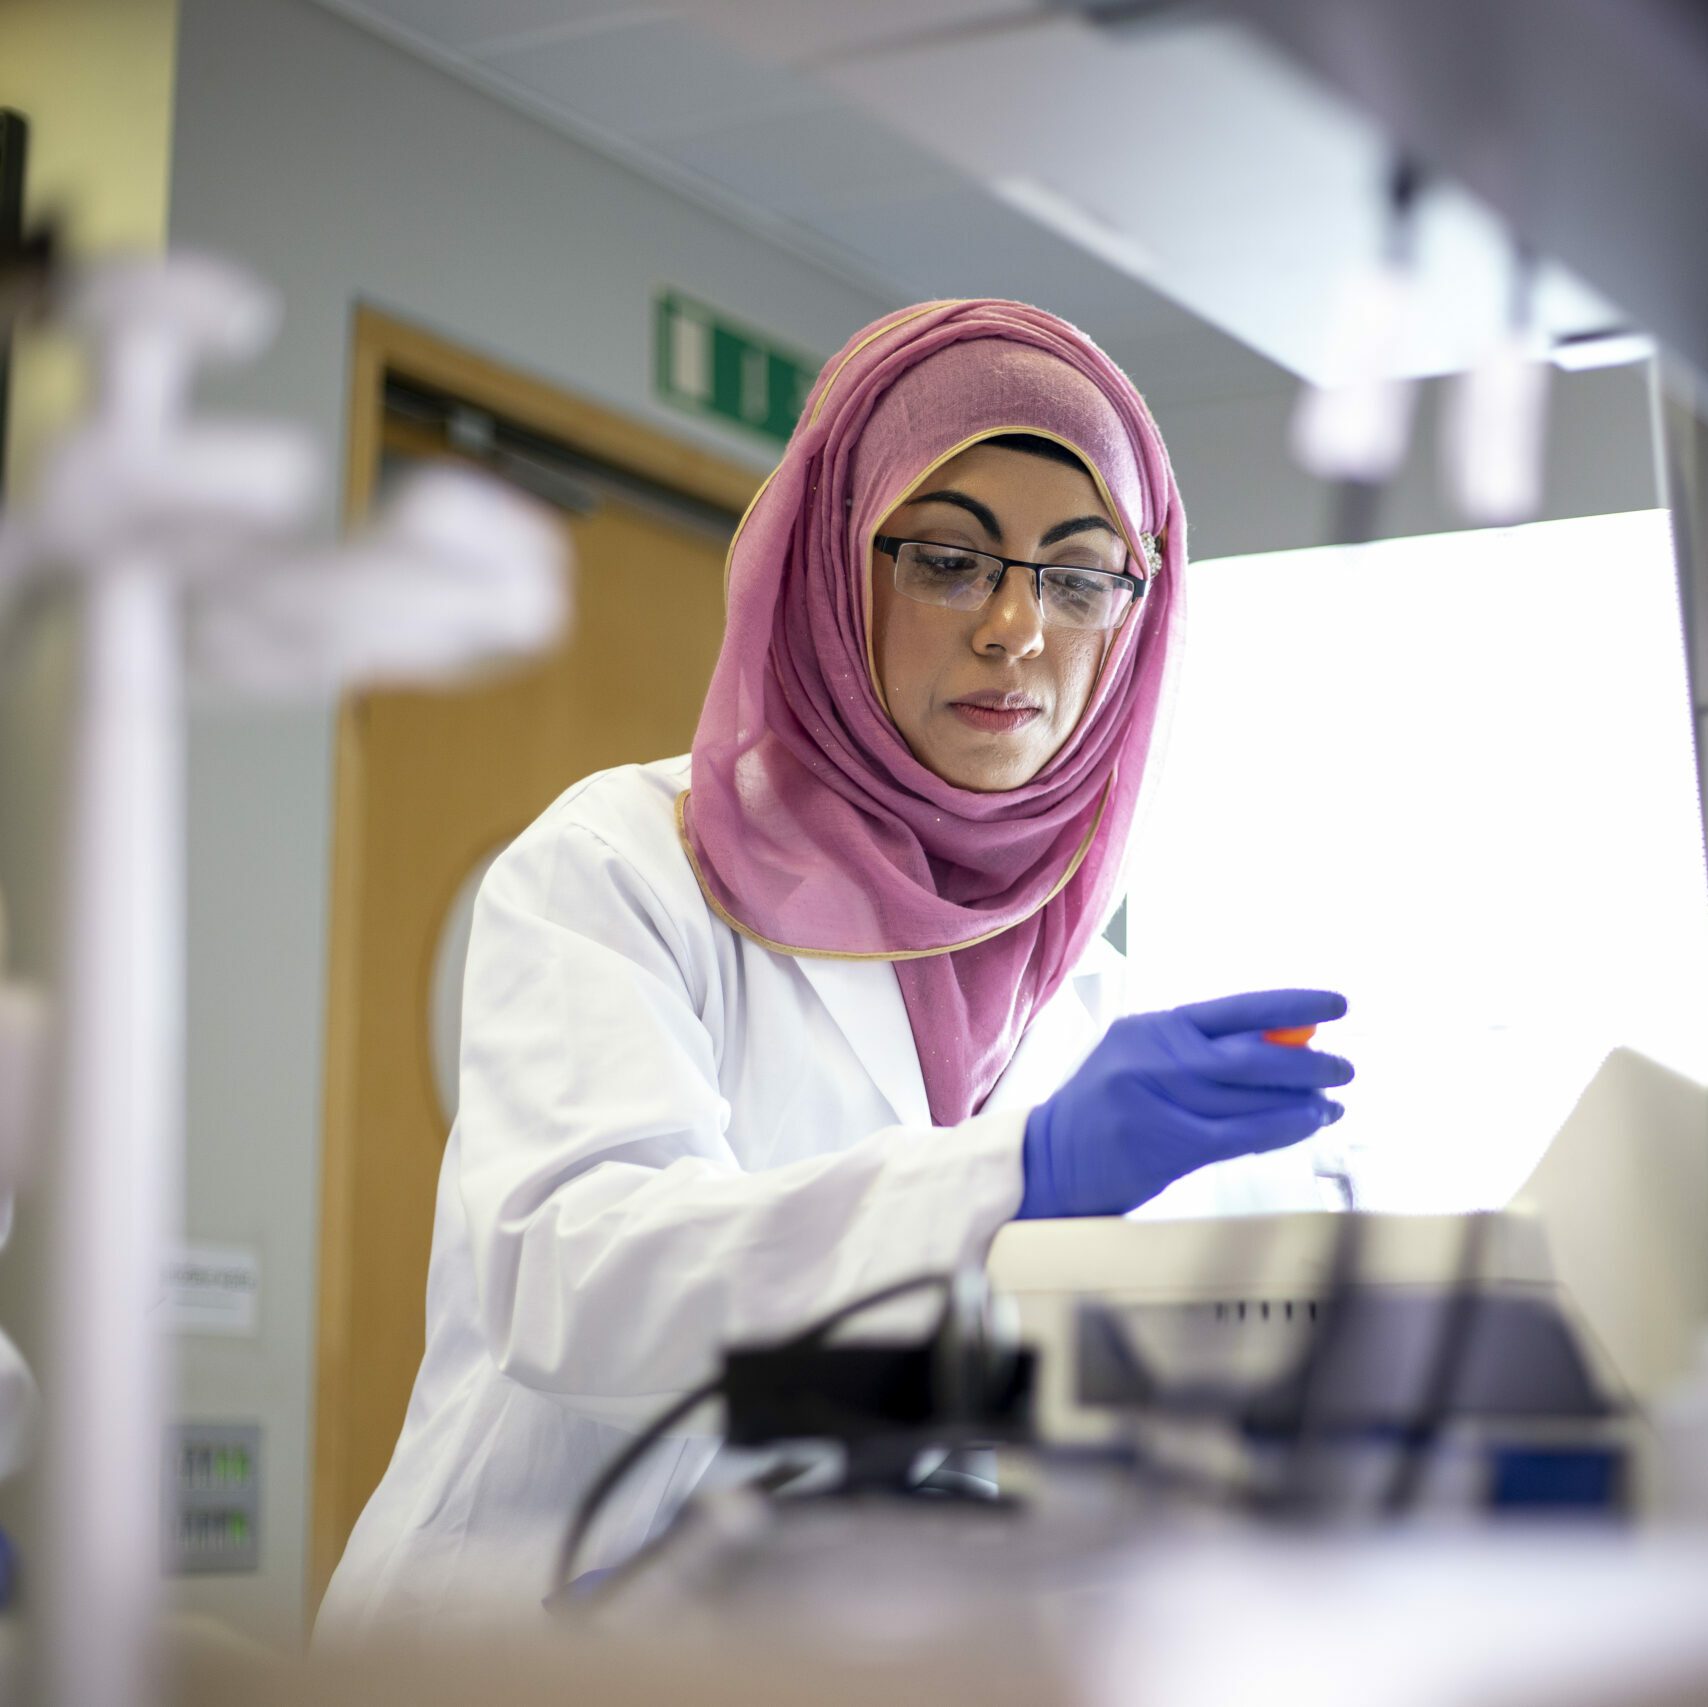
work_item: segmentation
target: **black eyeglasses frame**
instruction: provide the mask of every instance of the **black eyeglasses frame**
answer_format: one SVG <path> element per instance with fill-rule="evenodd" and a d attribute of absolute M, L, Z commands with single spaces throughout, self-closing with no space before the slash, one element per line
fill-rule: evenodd
<path fill-rule="evenodd" d="M 1117 631 L 1143 598 L 1148 588 L 1150 576 L 1135 576 L 1123 571 L 1104 570 L 1081 565 L 1045 564 L 1005 558 L 996 553 L 973 547 L 949 545 L 942 542 L 877 534 L 873 540 L 874 548 L 898 561 L 900 548 L 908 544 L 930 546 L 941 551 L 958 551 L 992 560 L 1002 565 L 1004 573 L 1015 568 L 1031 571 L 1034 582 L 1034 594 L 1041 611 L 1045 609 L 1042 591 L 1043 575 L 1046 570 L 1059 570 L 1103 576 L 1126 583 L 1132 590 L 1132 599 L 1119 618 L 1106 632 Z M 1000 586 L 1000 577 L 985 602 L 995 595 Z"/>

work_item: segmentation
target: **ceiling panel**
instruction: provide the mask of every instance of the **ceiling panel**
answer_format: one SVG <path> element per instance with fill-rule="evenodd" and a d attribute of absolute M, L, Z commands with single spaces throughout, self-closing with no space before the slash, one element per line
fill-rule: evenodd
<path fill-rule="evenodd" d="M 353 4 L 336 6 L 340 10 L 366 13 L 413 32 L 439 45 L 459 48 L 534 31 L 556 29 L 611 16 L 638 18 L 660 14 L 673 8 L 635 4 L 632 0 L 358 0 Z"/>
<path fill-rule="evenodd" d="M 1125 240 L 1135 275 L 1295 372 L 1322 377 L 1330 365 L 1338 292 L 1348 274 L 1380 253 L 1384 218 L 1381 192 L 1391 150 L 1377 129 L 1242 29 L 1192 13 L 1115 36 L 1073 16 L 1041 17 L 1023 27 L 829 64 L 819 74 L 879 119 L 989 184 L 1020 178 L 1078 216 L 1078 224 Z M 1460 191 L 1433 189 L 1419 210 L 1419 310 L 1397 365 L 1416 374 L 1470 366 L 1507 323 L 1511 253 L 1500 226 Z M 1556 268 L 1545 268 L 1537 301 L 1543 326 L 1557 333 L 1583 330 L 1618 318 L 1610 307 Z M 967 123 L 967 90 L 1002 122 Z"/>
<path fill-rule="evenodd" d="M 1218 209 L 1196 206 L 1186 160 L 1168 158 L 1162 122 L 1204 124 L 1190 93 L 1137 99 L 1130 66 L 1116 65 L 1084 23 L 1057 13 L 1043 19 L 1026 0 L 697 0 L 691 10 L 596 0 L 322 0 L 579 139 L 708 203 L 802 253 L 905 301 L 948 295 L 1004 295 L 1038 303 L 1077 323 L 1124 361 L 1148 395 L 1170 401 L 1271 390 L 1290 381 L 1275 364 L 1161 292 L 1133 260 L 1138 222 L 1149 240 L 1172 245 L 1171 223 L 1194 216 L 1200 243 L 1216 235 Z M 1130 137 L 1137 123 L 1145 139 L 1141 166 L 1109 136 Z M 1286 211 L 1269 208 L 1271 234 L 1293 241 Z M 1231 145 L 1205 138 L 1204 154 Z"/>
<path fill-rule="evenodd" d="M 1252 394 L 1289 384 L 1284 371 L 1127 274 L 1071 248 L 976 185 L 970 184 L 925 195 L 835 210 L 815 210 L 807 217 L 815 230 L 887 270 L 913 299 L 969 295 L 1010 297 L 1042 306 L 1087 330 L 1112 352 L 1125 351 L 1134 380 L 1152 401 Z"/>
<path fill-rule="evenodd" d="M 836 0 L 822 5 L 810 0 L 696 0 L 695 15 L 709 27 L 723 31 L 758 57 L 801 66 L 933 32 L 958 30 L 993 21 L 1033 15 L 1049 0 Z"/>
<path fill-rule="evenodd" d="M 1072 253 L 1065 260 L 1062 243 L 973 183 L 838 209 L 811 208 L 804 216 L 817 230 L 863 254 L 882 257 L 889 270 L 920 296 L 1005 295 L 1039 303 L 1060 302 L 1070 293 L 1077 311 L 1116 307 L 1138 299 L 1162 309 L 1150 291 L 1134 291 L 1133 282 Z"/>
<path fill-rule="evenodd" d="M 915 191 L 954 187 L 964 179 L 937 155 L 890 131 L 882 122 L 836 100 L 810 111 L 775 113 L 658 143 L 659 151 L 677 164 L 710 178 L 768 210 L 811 223 L 814 216 L 833 209 L 891 198 L 900 186 Z"/>
<path fill-rule="evenodd" d="M 709 127 L 723 121 L 742 121 L 769 111 L 828 101 L 823 91 L 780 68 L 758 61 L 712 37 L 682 18 L 661 19 L 553 38 L 530 38 L 520 45 L 473 51 L 474 59 L 536 94 L 596 124 L 640 140 Z"/>

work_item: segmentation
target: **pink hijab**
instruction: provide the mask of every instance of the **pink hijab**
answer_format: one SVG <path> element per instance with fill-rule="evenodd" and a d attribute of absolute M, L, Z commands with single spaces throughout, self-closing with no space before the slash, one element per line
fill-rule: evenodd
<path fill-rule="evenodd" d="M 733 928 L 782 954 L 894 961 L 935 1121 L 951 1125 L 979 1109 L 1033 1015 L 1060 985 L 1117 903 L 1127 841 L 1181 628 L 1185 519 L 1164 446 L 1145 404 L 1126 376 L 1075 327 L 1017 302 L 974 300 L 929 304 L 892 315 L 857 334 L 822 371 L 782 459 L 739 527 L 728 557 L 726 632 L 692 748 L 691 790 L 678 803 L 683 840 L 710 906 Z M 943 781 L 915 759 L 881 704 L 869 652 L 871 540 L 883 518 L 938 465 L 976 440 L 1007 432 L 1035 432 L 1065 440 L 1092 469 L 1128 539 L 1132 568 L 1156 564 L 1149 588 L 1111 642 L 1087 708 L 1069 741 L 1031 781 L 1009 792 L 975 793 Z"/>

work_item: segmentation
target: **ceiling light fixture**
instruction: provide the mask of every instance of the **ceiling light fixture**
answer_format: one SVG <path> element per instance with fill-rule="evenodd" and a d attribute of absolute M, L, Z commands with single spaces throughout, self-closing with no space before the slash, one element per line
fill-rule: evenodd
<path fill-rule="evenodd" d="M 1563 371 L 1578 371 L 1624 365 L 1648 359 L 1656 353 L 1655 341 L 1647 335 L 1626 327 L 1611 327 L 1560 336 L 1555 339 L 1549 352 L 1552 363 Z"/>

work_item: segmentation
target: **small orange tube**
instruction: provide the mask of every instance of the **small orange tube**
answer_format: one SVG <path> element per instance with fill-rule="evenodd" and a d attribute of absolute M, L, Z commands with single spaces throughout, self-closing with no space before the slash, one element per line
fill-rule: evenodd
<path fill-rule="evenodd" d="M 1265 1041 L 1286 1046 L 1301 1047 L 1309 1043 L 1316 1033 L 1317 1027 L 1313 1025 L 1266 1030 L 1263 1034 Z"/>

